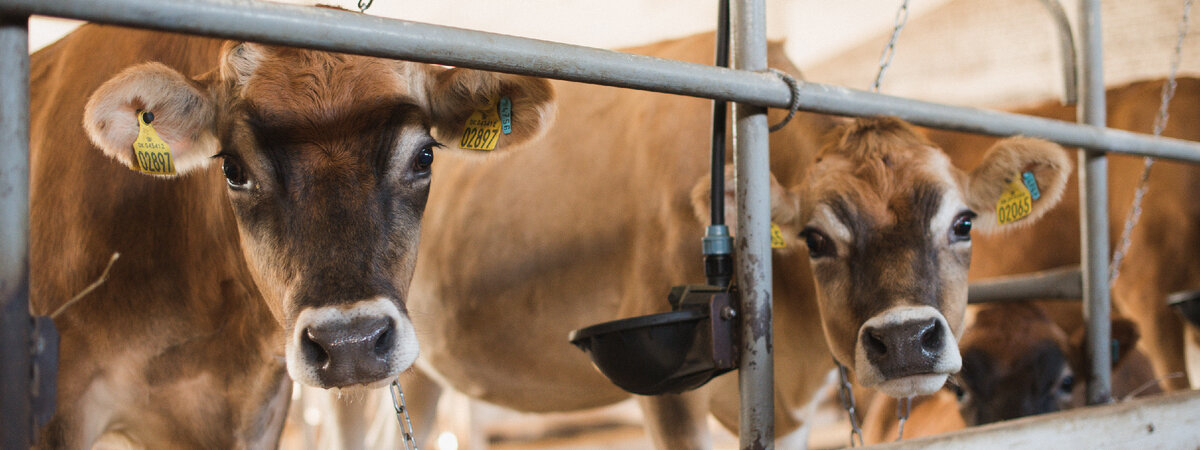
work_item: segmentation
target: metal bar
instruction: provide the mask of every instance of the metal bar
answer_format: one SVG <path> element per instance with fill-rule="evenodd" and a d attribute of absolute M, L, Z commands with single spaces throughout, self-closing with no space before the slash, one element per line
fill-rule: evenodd
<path fill-rule="evenodd" d="M 1062 67 L 1064 88 L 1063 95 L 1063 105 L 1074 105 L 1078 102 L 1077 71 L 1077 58 L 1072 29 L 1067 15 L 1061 3 L 1057 0 L 1041 0 L 1041 2 L 1051 15 L 1059 35 L 1060 51 L 1060 59 Z"/>
<path fill-rule="evenodd" d="M 164 2 L 157 0 L 106 0 L 101 8 L 92 0 L 0 0 L 0 13 L 44 15 L 163 30 L 457 66 L 731 101 L 777 108 L 788 107 L 791 93 L 786 84 L 771 74 L 728 69 L 525 38 L 375 17 L 350 12 L 241 0 L 196 0 L 185 2 Z M 922 126 L 999 136 L 1022 134 L 1089 149 L 1194 162 L 1200 162 L 1200 143 L 1164 138 L 1007 113 L 923 102 L 816 83 L 801 84 L 800 109 L 823 113 L 860 116 L 893 115 Z"/>
<path fill-rule="evenodd" d="M 968 290 L 968 303 L 973 304 L 1022 301 L 1044 299 L 1080 299 L 1082 295 L 1082 274 L 1079 266 L 1071 266 L 1024 274 L 992 278 L 971 283 Z"/>
<path fill-rule="evenodd" d="M 1080 150 L 1079 155 L 1079 171 L 1080 201 L 1083 277 L 1083 317 L 1088 329 L 1086 350 L 1090 356 L 1090 380 L 1087 386 L 1087 404 L 1101 404 L 1111 402 L 1110 298 L 1108 274 L 1109 257 L 1107 171 L 1107 154 Z M 1085 0 L 1080 3 L 1081 65 L 1083 72 L 1082 93 L 1078 110 L 1079 121 L 1102 128 L 1106 122 L 1105 87 L 1103 82 L 1102 57 L 1102 36 L 1100 0 Z"/>
<path fill-rule="evenodd" d="M 736 274 L 741 298 L 741 333 L 739 371 L 740 404 L 739 431 L 740 448 L 744 450 L 774 448 L 774 367 L 772 351 L 772 261 L 770 243 L 770 178 L 767 110 L 760 106 L 735 103 L 732 110 L 735 119 L 733 130 L 738 232 L 735 237 Z M 733 65 L 739 70 L 758 71 L 767 68 L 764 0 L 741 0 L 731 4 Z"/>
<path fill-rule="evenodd" d="M 0 87 L 0 135 L 5 138 L 0 140 L 0 418 L 0 449 L 31 448 L 34 437 L 31 385 L 32 381 L 32 323 L 28 305 L 29 283 L 28 239 L 29 235 L 29 94 L 28 16 L 0 15 Z"/>

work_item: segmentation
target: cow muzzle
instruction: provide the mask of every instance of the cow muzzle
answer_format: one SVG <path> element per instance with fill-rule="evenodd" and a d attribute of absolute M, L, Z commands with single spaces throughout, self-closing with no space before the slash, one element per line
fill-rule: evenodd
<path fill-rule="evenodd" d="M 898 306 L 890 309 L 868 320 L 860 329 L 857 341 L 855 363 L 858 381 L 865 386 L 873 387 L 893 397 L 902 397 L 931 394 L 943 386 L 948 376 L 961 369 L 961 359 L 955 338 L 941 313 L 930 306 Z"/>
<path fill-rule="evenodd" d="M 293 379 L 304 384 L 324 388 L 382 387 L 402 371 L 410 367 L 417 357 L 418 349 L 412 324 L 399 310 L 392 299 L 378 297 L 349 304 L 305 309 L 299 314 L 286 347 L 288 372 Z"/>

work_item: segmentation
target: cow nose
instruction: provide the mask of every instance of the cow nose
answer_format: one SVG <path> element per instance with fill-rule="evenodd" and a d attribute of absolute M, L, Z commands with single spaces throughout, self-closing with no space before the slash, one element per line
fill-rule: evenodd
<path fill-rule="evenodd" d="M 943 348 L 943 324 L 935 318 L 925 318 L 882 327 L 864 327 L 862 338 L 868 361 L 879 369 L 887 379 L 932 372 Z"/>
<path fill-rule="evenodd" d="M 304 356 L 316 371 L 319 378 L 327 385 L 341 386 L 359 383 L 363 380 L 376 380 L 389 376 L 389 366 L 388 357 L 394 345 L 394 325 L 390 319 L 385 317 L 358 317 L 346 323 L 314 324 L 305 329 L 301 336 L 301 344 Z"/>

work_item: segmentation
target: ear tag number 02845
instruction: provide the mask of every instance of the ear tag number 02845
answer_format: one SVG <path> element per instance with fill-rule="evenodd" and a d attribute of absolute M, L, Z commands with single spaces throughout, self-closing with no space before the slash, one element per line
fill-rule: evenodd
<path fill-rule="evenodd" d="M 465 123 L 459 147 L 465 149 L 490 151 L 495 149 L 500 134 L 503 128 L 507 128 L 511 133 L 511 101 L 506 97 L 501 99 L 493 99 L 484 107 L 476 110 L 469 116 Z M 507 127 L 502 127 L 502 118 L 507 123 Z M 507 113 L 506 117 L 502 117 L 502 112 Z"/>
<path fill-rule="evenodd" d="M 996 206 L 997 221 L 1000 225 L 1011 223 L 1021 219 L 1031 214 L 1033 197 L 1022 176 L 1017 176 L 1010 179 L 1007 185 L 1002 192 Z"/>
<path fill-rule="evenodd" d="M 133 145 L 136 159 L 136 169 L 144 173 L 158 175 L 172 175 L 176 174 L 169 145 L 159 137 L 151 123 L 154 119 L 153 113 L 146 111 L 137 111 L 137 118 L 139 125 L 139 133 Z"/>

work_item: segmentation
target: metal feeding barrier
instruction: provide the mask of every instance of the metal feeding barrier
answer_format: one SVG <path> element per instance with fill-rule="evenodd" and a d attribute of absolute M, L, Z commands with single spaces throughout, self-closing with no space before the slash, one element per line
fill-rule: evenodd
<path fill-rule="evenodd" d="M 199 0 L 183 2 L 152 0 L 0 0 L 0 110 L 0 216 L 0 400 L 0 447 L 28 448 L 34 434 L 32 357 L 37 347 L 28 310 L 29 165 L 29 86 L 28 17 L 35 14 L 134 27 L 447 65 L 714 99 L 734 102 L 734 150 L 738 198 L 735 274 L 741 297 L 740 330 L 741 448 L 771 448 L 774 436 L 771 336 L 771 275 L 766 107 L 785 108 L 794 103 L 806 111 L 851 116 L 892 115 L 921 126 L 1000 136 L 1022 134 L 1088 150 L 1080 152 L 1079 178 L 1082 191 L 1084 290 L 1095 386 L 1089 385 L 1090 403 L 1108 401 L 1107 201 L 1105 152 L 1131 154 L 1200 163 L 1200 143 L 1151 136 L 1104 128 L 1104 88 L 1100 68 L 1100 12 L 1098 0 L 1081 1 L 1083 124 L 912 100 L 817 83 L 800 83 L 795 91 L 777 76 L 766 71 L 765 0 L 736 1 L 730 8 L 733 68 L 721 68 L 525 38 L 368 16 L 361 13 L 237 0 Z"/>

